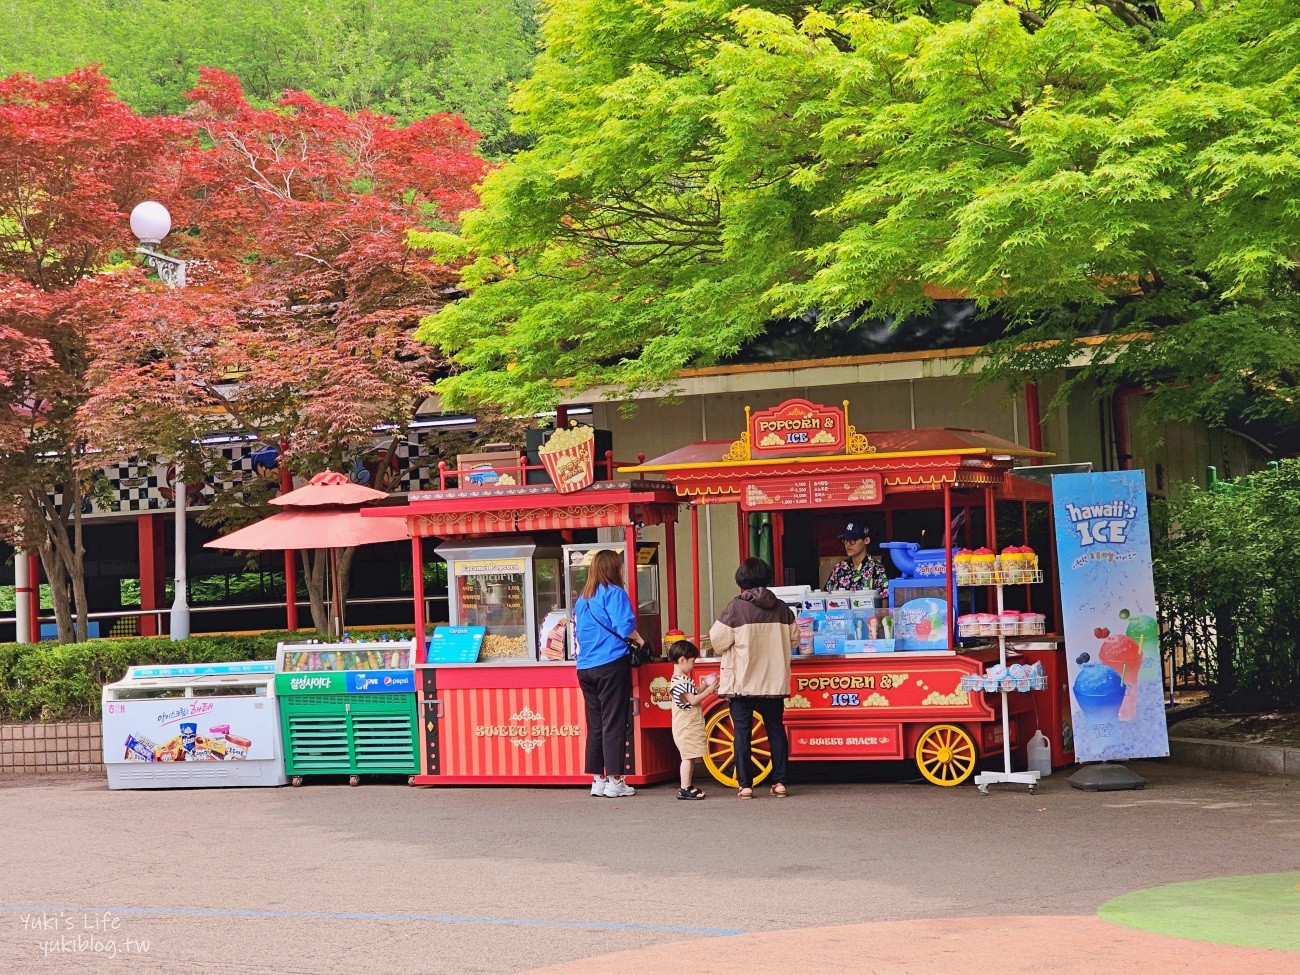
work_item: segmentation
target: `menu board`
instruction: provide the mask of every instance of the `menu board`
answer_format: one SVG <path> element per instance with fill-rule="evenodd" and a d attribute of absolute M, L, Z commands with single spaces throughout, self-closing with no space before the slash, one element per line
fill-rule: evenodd
<path fill-rule="evenodd" d="M 883 482 L 880 473 L 805 477 L 772 478 L 744 483 L 741 493 L 740 506 L 747 511 L 796 509 L 801 508 L 840 508 L 879 504 L 883 498 Z"/>

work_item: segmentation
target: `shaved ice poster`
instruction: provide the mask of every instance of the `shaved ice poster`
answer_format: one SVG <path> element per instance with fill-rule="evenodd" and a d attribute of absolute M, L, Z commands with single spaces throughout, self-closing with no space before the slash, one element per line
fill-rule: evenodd
<path fill-rule="evenodd" d="M 1168 756 L 1169 750 L 1162 684 L 1158 616 L 1154 591 L 1145 475 L 1142 470 L 1054 475 L 1052 485 L 1063 621 L 1076 759 L 1085 762 Z"/>

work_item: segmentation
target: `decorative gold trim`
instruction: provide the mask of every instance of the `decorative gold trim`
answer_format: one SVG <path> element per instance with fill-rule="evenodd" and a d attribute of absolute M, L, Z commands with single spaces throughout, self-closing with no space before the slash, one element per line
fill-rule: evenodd
<path fill-rule="evenodd" d="M 847 429 L 848 435 L 846 445 L 846 452 L 851 455 L 873 454 L 877 452 L 877 448 L 870 444 L 866 435 L 858 433 L 853 425 L 849 425 Z"/>
<path fill-rule="evenodd" d="M 747 428 L 739 439 L 732 443 L 727 453 L 722 458 L 723 462 L 743 462 L 751 459 L 750 433 Z M 749 407 L 746 408 L 747 425 L 748 425 Z"/>

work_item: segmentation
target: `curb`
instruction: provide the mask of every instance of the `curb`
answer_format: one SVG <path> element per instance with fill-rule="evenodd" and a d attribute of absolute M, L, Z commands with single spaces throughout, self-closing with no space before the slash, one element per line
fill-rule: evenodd
<path fill-rule="evenodd" d="M 1261 773 L 1300 778 L 1300 748 L 1236 743 L 1207 739 L 1170 737 L 1170 759 L 1175 762 L 1204 768 Z"/>

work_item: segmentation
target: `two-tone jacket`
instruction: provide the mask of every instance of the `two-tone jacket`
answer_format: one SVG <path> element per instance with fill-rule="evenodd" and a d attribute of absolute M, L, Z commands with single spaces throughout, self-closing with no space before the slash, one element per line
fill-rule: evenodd
<path fill-rule="evenodd" d="M 714 653 L 720 658 L 719 694 L 725 696 L 788 696 L 790 692 L 791 650 L 798 645 L 799 635 L 793 611 L 766 587 L 744 591 L 730 602 L 710 629 L 709 635 Z"/>

